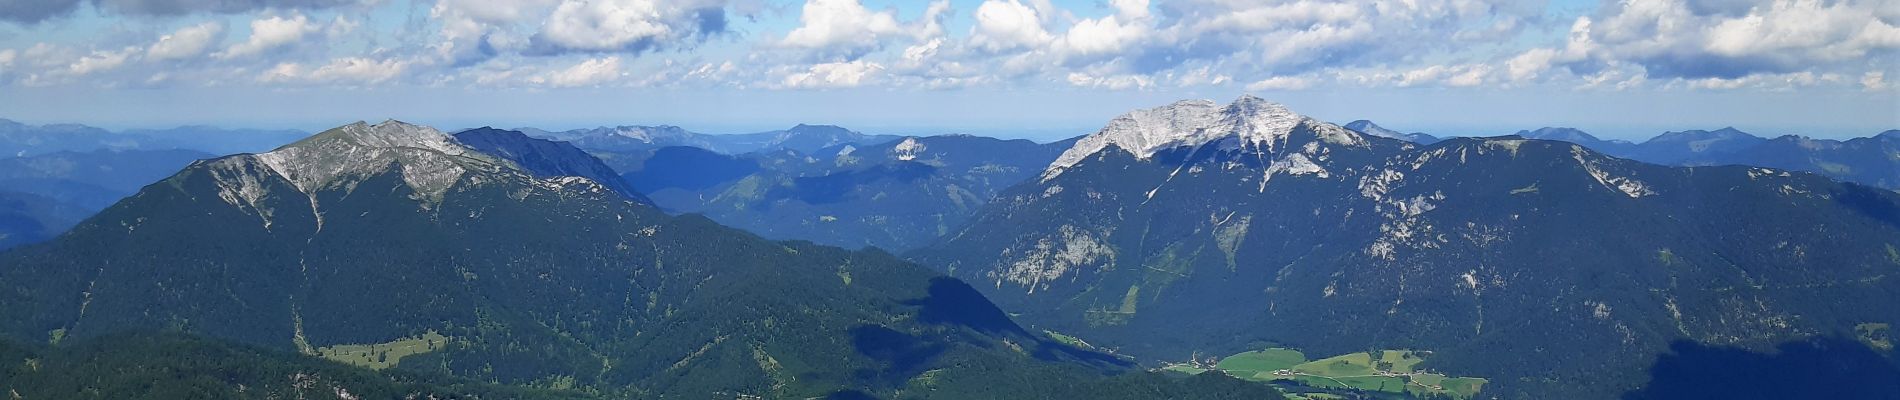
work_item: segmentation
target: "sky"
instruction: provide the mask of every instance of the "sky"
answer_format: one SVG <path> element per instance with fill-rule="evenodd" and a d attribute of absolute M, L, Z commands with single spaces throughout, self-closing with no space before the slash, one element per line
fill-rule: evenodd
<path fill-rule="evenodd" d="M 1900 0 L 1550 0 L 465 0 L 0 0 L 0 117 L 31 123 L 82 123 L 112 128 L 163 127 L 190 124 L 318 130 L 358 120 L 398 119 L 451 129 L 489 125 L 565 129 L 610 125 L 677 125 L 711 134 L 761 131 L 805 123 L 837 124 L 872 133 L 922 134 L 963 133 L 1050 139 L 1090 133 L 1125 111 L 1197 97 L 1222 101 L 1252 93 L 1329 122 L 1370 119 L 1391 129 L 1447 135 L 1495 135 L 1544 126 L 1574 126 L 1604 137 L 1642 139 L 1669 130 L 1735 127 L 1764 136 L 1790 134 L 1840 139 L 1900 128 Z"/>

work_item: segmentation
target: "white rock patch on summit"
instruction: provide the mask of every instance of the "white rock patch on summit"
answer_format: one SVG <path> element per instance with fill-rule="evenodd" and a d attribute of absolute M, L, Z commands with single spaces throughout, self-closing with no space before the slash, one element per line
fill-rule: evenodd
<path fill-rule="evenodd" d="M 488 164 L 497 167 L 511 164 L 464 146 L 439 130 L 392 120 L 373 125 L 360 122 L 338 128 L 254 157 L 307 194 L 339 184 L 354 185 L 354 181 L 346 178 L 374 175 L 399 164 L 404 182 L 421 195 L 432 199 L 437 198 L 466 173 L 470 165 Z"/>
<path fill-rule="evenodd" d="M 1327 125 L 1290 111 L 1285 106 L 1248 95 L 1224 107 L 1208 100 L 1186 100 L 1161 107 L 1134 111 L 1116 118 L 1100 131 L 1080 140 L 1050 165 L 1043 175 L 1045 182 L 1084 159 L 1113 145 L 1143 160 L 1162 150 L 1185 146 L 1200 146 L 1231 137 L 1238 138 L 1239 145 L 1271 150 L 1284 141 L 1299 124 Z"/>
<path fill-rule="evenodd" d="M 927 148 L 914 137 L 908 137 L 893 147 L 892 151 L 893 157 L 901 161 L 911 161 L 917 159 L 918 155 Z"/>

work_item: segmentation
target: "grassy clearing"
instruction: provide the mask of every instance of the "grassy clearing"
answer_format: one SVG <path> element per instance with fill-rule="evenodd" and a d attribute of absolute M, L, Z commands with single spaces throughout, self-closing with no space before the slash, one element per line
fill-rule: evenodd
<path fill-rule="evenodd" d="M 1455 398 L 1473 398 L 1487 381 L 1481 378 L 1451 377 L 1422 370 L 1417 367 L 1430 353 L 1405 350 L 1384 350 L 1352 353 L 1309 361 L 1304 354 L 1296 350 L 1280 348 L 1271 348 L 1266 350 L 1244 352 L 1222 359 L 1213 368 L 1243 379 L 1267 382 L 1276 381 L 1292 381 L 1308 387 L 1361 390 L 1418 395 L 1448 395 Z M 1176 372 L 1198 373 L 1200 368 L 1187 365 L 1178 365 L 1167 368 Z"/>
<path fill-rule="evenodd" d="M 379 370 L 395 366 L 403 357 L 439 350 L 449 342 L 449 338 L 431 331 L 417 337 L 405 338 L 386 343 L 341 345 L 318 348 L 315 354 L 326 359 Z"/>
<path fill-rule="evenodd" d="M 1216 368 L 1242 378 L 1262 373 L 1271 373 L 1275 371 L 1292 368 L 1297 365 L 1308 362 L 1305 355 L 1297 350 L 1279 348 L 1265 349 L 1267 350 L 1245 352 L 1226 357 L 1216 364 Z"/>
<path fill-rule="evenodd" d="M 1126 293 L 1120 307 L 1120 312 L 1128 314 L 1132 314 L 1136 312 L 1137 301 L 1140 287 L 1138 286 L 1131 286 Z"/>
<path fill-rule="evenodd" d="M 1053 331 L 1045 330 L 1044 331 L 1049 337 L 1058 342 L 1071 346 L 1084 349 L 1095 349 L 1094 346 L 1078 338 Z"/>
<path fill-rule="evenodd" d="M 1177 372 L 1192 375 L 1196 375 L 1208 371 L 1208 370 L 1185 365 L 1171 365 L 1161 369 L 1165 371 Z"/>

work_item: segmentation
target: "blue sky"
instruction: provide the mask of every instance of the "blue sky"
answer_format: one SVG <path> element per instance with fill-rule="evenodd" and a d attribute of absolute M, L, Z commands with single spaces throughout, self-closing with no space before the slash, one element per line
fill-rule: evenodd
<path fill-rule="evenodd" d="M 1642 138 L 1664 131 L 1735 126 L 1761 135 L 1862 136 L 1900 127 L 1900 9 L 1885 0 L 1628 0 L 1620 2 L 1447 0 L 936 0 L 0 0 L 0 117 L 35 123 L 74 122 L 111 127 L 157 127 L 187 124 L 318 129 L 358 120 L 400 119 L 452 128 L 486 125 L 564 128 L 626 124 L 673 124 L 708 132 L 758 131 L 805 123 L 831 123 L 879 133 L 970 133 L 1043 139 L 1089 133 L 1119 113 L 1185 98 L 1230 99 L 1247 92 L 1287 104 L 1295 110 L 1337 123 L 1365 117 L 1394 129 L 1458 135 L 1489 135 L 1542 126 L 1574 126 L 1609 137 Z"/>

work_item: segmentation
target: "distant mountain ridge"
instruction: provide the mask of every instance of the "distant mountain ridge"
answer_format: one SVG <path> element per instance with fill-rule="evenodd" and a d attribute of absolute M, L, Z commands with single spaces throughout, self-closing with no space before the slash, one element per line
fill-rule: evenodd
<path fill-rule="evenodd" d="M 626 126 L 568 130 L 556 132 L 530 128 L 516 129 L 531 136 L 571 142 L 584 149 L 618 152 L 644 151 L 673 146 L 691 146 L 728 154 L 737 154 L 788 149 L 808 153 L 824 148 L 847 144 L 865 145 L 895 140 L 897 136 L 885 135 L 868 135 L 837 126 L 800 124 L 788 129 L 744 134 L 707 134 L 694 132 L 675 126 Z"/>
<path fill-rule="evenodd" d="M 1560 141 L 1579 144 L 1597 151 L 1613 155 L 1626 154 L 1636 148 L 1638 144 L 1625 140 L 1617 139 L 1605 140 L 1578 129 L 1565 127 L 1545 127 L 1532 130 L 1520 130 L 1514 135 L 1529 139 Z"/>
<path fill-rule="evenodd" d="M 75 205 L 37 194 L 0 190 L 0 250 L 40 242 L 51 239 L 82 220 L 93 211 Z"/>
<path fill-rule="evenodd" d="M 1578 129 L 1561 127 L 1546 127 L 1519 131 L 1515 135 L 1523 138 L 1571 142 L 1613 156 L 1657 164 L 1681 166 L 1746 165 L 1817 173 L 1837 179 L 1900 191 L 1900 130 L 1890 130 L 1868 137 L 1840 140 L 1810 138 L 1798 135 L 1764 138 L 1730 127 L 1713 130 L 1690 130 L 1665 132 L 1640 143 L 1623 140 L 1605 140 Z M 1348 129 L 1372 136 L 1400 139 L 1428 145 L 1440 139 L 1419 133 L 1402 134 L 1366 120 L 1358 120 L 1344 125 Z"/>
<path fill-rule="evenodd" d="M 155 150 L 184 149 L 216 154 L 264 151 L 295 140 L 308 134 L 292 130 L 229 129 L 206 126 L 186 126 L 168 129 L 139 129 L 116 132 L 84 125 L 70 124 L 30 125 L 0 118 L 0 157 L 34 156 L 64 151 L 86 152 L 102 150 Z"/>
<path fill-rule="evenodd" d="M 1369 135 L 1404 140 L 1421 144 L 1428 144 L 1435 143 L 1443 139 L 1432 135 L 1420 132 L 1408 133 L 1404 133 L 1388 129 L 1378 125 L 1368 120 L 1357 120 L 1341 125 L 1345 128 Z"/>
<path fill-rule="evenodd" d="M 966 135 L 945 135 L 905 138 L 874 144 L 839 144 L 808 152 L 786 149 L 732 156 L 694 147 L 667 147 L 645 155 L 618 153 L 610 158 L 642 160 L 622 167 L 626 178 L 651 196 L 660 207 L 677 212 L 702 213 L 719 222 L 775 239 L 798 239 L 851 248 L 869 246 L 898 251 L 922 246 L 958 225 L 1001 190 L 1036 175 L 1074 142 L 1068 141 L 1049 144 Z"/>
<path fill-rule="evenodd" d="M 1610 155 L 1658 164 L 1683 166 L 1746 165 L 1816 173 L 1836 179 L 1900 191 L 1900 132 L 1891 130 L 1873 136 L 1843 140 L 1817 139 L 1794 135 L 1786 135 L 1770 139 L 1757 136 L 1729 127 L 1711 131 L 1697 130 L 1666 132 L 1642 143 L 1599 140 L 1582 131 L 1569 128 L 1550 128 L 1519 132 L 1520 136 L 1572 142 Z"/>
<path fill-rule="evenodd" d="M 62 151 L 23 157 L 0 157 L 0 207 L 6 215 L 0 227 L 0 250 L 23 244 L 33 243 L 52 238 L 86 217 L 136 192 L 140 188 L 200 159 L 211 158 L 212 154 L 189 150 L 95 150 L 86 152 Z"/>

